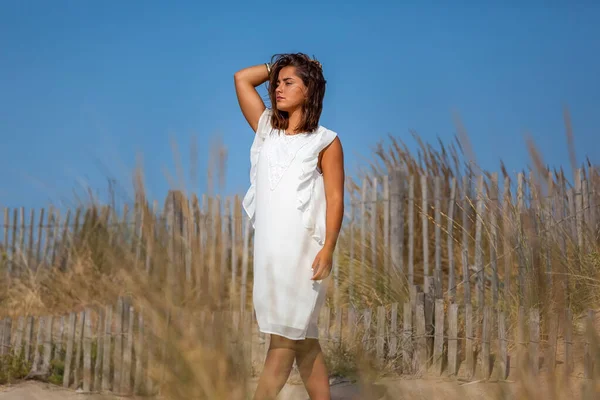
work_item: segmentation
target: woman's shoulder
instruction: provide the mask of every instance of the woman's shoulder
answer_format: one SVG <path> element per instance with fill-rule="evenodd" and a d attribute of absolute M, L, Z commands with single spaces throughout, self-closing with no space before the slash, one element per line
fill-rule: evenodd
<path fill-rule="evenodd" d="M 329 144 L 338 137 L 338 133 L 335 131 L 324 126 L 320 125 L 316 133 L 319 135 L 320 139 L 319 141 L 326 145 L 330 145 Z"/>
<path fill-rule="evenodd" d="M 256 132 L 259 136 L 264 137 L 268 136 L 272 129 L 271 121 L 273 113 L 272 109 L 266 107 L 259 119 L 258 124 L 257 130 Z"/>
<path fill-rule="evenodd" d="M 273 114 L 273 110 L 271 108 L 267 107 L 266 107 L 261 115 L 260 119 L 269 119 L 271 118 Z"/>

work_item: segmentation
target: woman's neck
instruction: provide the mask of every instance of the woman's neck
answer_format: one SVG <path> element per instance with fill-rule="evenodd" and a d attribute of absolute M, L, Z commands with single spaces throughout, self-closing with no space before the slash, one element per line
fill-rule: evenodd
<path fill-rule="evenodd" d="M 294 110 L 293 111 L 288 113 L 289 118 L 288 123 L 288 127 L 287 132 L 292 134 L 296 133 L 300 133 L 298 131 L 298 127 L 299 127 L 302 120 L 302 112 L 303 112 L 301 107 L 299 107 Z"/>

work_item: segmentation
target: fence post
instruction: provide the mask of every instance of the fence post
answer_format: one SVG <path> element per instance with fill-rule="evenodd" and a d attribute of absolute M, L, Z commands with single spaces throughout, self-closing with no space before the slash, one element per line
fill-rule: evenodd
<path fill-rule="evenodd" d="M 504 310 L 500 310 L 498 314 L 498 344 L 499 350 L 498 359 L 499 359 L 498 366 L 498 380 L 504 380 L 508 378 L 508 349 L 506 323 L 506 319 Z"/>
<path fill-rule="evenodd" d="M 22 354 L 23 336 L 25 328 L 25 318 L 22 316 L 18 318 L 16 333 L 13 347 L 12 352 L 15 357 L 21 357 Z M 0 336 L 2 336 L 1 332 Z"/>
<path fill-rule="evenodd" d="M 552 172 L 548 171 L 547 183 L 548 185 L 548 195 L 545 199 L 543 204 L 544 210 L 543 214 L 545 230 L 543 240 L 544 246 L 543 251 L 546 264 L 546 277 L 547 293 L 554 298 L 555 294 L 552 273 L 553 270 L 552 263 L 553 244 L 557 241 L 554 233 L 556 229 L 549 229 L 554 226 L 554 220 L 553 211 L 555 207 L 555 202 L 556 198 L 554 181 L 552 176 Z"/>
<path fill-rule="evenodd" d="M 510 285 L 512 269 L 512 258 L 511 239 L 512 235 L 511 224 L 511 217 L 510 217 L 512 202 L 511 198 L 510 181 L 510 177 L 505 177 L 504 184 L 502 213 L 503 223 L 503 247 L 504 269 L 504 293 L 503 310 L 507 311 L 511 296 L 510 289 Z"/>
<path fill-rule="evenodd" d="M 18 276 L 19 272 L 17 262 L 19 259 L 17 250 L 18 250 L 17 238 L 18 232 L 17 234 L 18 226 L 18 209 L 13 209 L 12 235 L 11 256 L 10 261 L 9 268 L 11 268 L 11 272 L 14 276 Z"/>
<path fill-rule="evenodd" d="M 226 295 L 226 275 L 228 266 L 230 263 L 229 257 L 231 253 L 231 250 L 234 246 L 231 236 L 234 229 L 232 229 L 231 208 L 231 198 L 226 196 L 225 200 L 224 211 L 221 217 L 221 226 L 220 230 L 221 234 L 220 272 L 218 292 L 218 298 L 217 300 L 221 305 Z"/>
<path fill-rule="evenodd" d="M 593 348 L 593 346 L 595 339 L 595 329 L 594 327 L 595 311 L 590 308 L 587 313 L 585 332 L 584 353 L 584 375 L 585 379 L 592 379 L 593 375 L 594 367 L 594 353 L 598 350 Z"/>
<path fill-rule="evenodd" d="M 83 391 L 87 393 L 91 391 L 92 377 L 92 329 L 91 318 L 92 314 L 90 308 L 86 309 L 84 314 L 83 335 Z"/>
<path fill-rule="evenodd" d="M 136 355 L 135 370 L 133 393 L 136 394 L 142 394 L 142 387 L 144 380 L 145 373 L 144 368 L 144 349 L 146 344 L 144 339 L 145 335 L 144 324 L 144 316 L 142 310 L 139 310 L 138 315 L 138 329 L 136 337 L 134 343 L 134 350 Z"/>
<path fill-rule="evenodd" d="M 342 319 L 343 310 L 341 306 L 338 305 L 335 310 L 335 326 L 336 328 L 334 334 L 334 341 L 335 345 L 339 348 L 341 346 L 343 338 Z"/>
<path fill-rule="evenodd" d="M 456 284 L 454 258 L 454 238 L 453 234 L 454 222 L 454 212 L 456 200 L 456 189 L 457 183 L 456 178 L 452 178 L 451 182 L 450 197 L 448 205 L 447 235 L 448 270 L 448 279 L 449 303 L 455 303 L 456 299 Z"/>
<path fill-rule="evenodd" d="M 240 312 L 243 313 L 246 309 L 247 285 L 247 280 L 249 265 L 249 254 L 250 250 L 249 246 L 250 236 L 252 232 L 252 228 L 250 219 L 246 218 L 245 220 L 243 238 L 242 271 L 240 294 Z"/>
<path fill-rule="evenodd" d="M 123 298 L 119 297 L 117 301 L 116 312 L 115 327 L 116 329 L 114 342 L 113 357 L 114 368 L 113 373 L 113 391 L 118 392 L 121 379 L 122 361 L 123 351 L 123 335 L 124 305 Z"/>
<path fill-rule="evenodd" d="M 558 319 L 555 313 L 553 312 L 548 314 L 549 320 L 549 334 L 548 345 L 545 357 L 547 361 L 548 371 L 552 374 L 554 373 L 556 365 L 556 354 L 558 338 Z"/>
<path fill-rule="evenodd" d="M 457 375 L 458 363 L 458 304 L 452 303 L 449 307 L 448 323 L 449 327 L 448 350 L 448 373 L 451 377 Z"/>
<path fill-rule="evenodd" d="M 240 238 L 239 235 L 244 233 L 240 230 L 243 226 L 240 219 L 242 214 L 241 206 L 239 196 L 236 195 L 233 200 L 233 204 L 230 215 L 231 223 L 231 251 L 230 255 L 231 259 L 230 266 L 231 264 L 231 279 L 230 284 L 231 308 L 235 307 L 233 299 L 238 293 L 236 288 L 238 271 L 238 250 Z M 241 307 L 237 310 L 241 313 L 243 312 Z M 191 239 L 189 243 L 193 243 Z"/>
<path fill-rule="evenodd" d="M 423 273 L 426 278 L 430 275 L 429 266 L 429 237 L 428 230 L 429 224 L 428 201 L 428 184 L 426 175 L 421 175 L 420 179 L 421 185 L 422 202 L 421 211 L 423 251 Z"/>
<path fill-rule="evenodd" d="M 415 180 L 414 175 L 410 175 L 409 180 L 408 207 L 408 273 L 408 277 L 409 287 L 412 287 L 414 284 L 414 192 Z"/>
<path fill-rule="evenodd" d="M 127 395 L 131 395 L 131 376 L 134 335 L 134 330 L 135 313 L 133 307 L 129 306 L 123 310 L 127 317 L 123 319 L 126 321 L 127 325 L 126 333 L 124 338 L 125 342 L 123 348 L 123 368 L 121 377 L 120 388 L 120 393 Z"/>
<path fill-rule="evenodd" d="M 376 348 L 377 358 L 379 365 L 383 365 L 384 360 L 385 340 L 385 332 L 386 314 L 386 310 L 384 306 L 377 306 L 377 327 L 376 329 L 377 333 Z"/>
<path fill-rule="evenodd" d="M 477 308 L 478 320 L 480 320 L 483 312 L 485 291 L 485 277 L 483 261 L 482 235 L 483 227 L 483 217 L 485 208 L 483 193 L 484 179 L 483 175 L 480 175 L 477 180 L 476 209 L 476 218 L 475 225 L 476 223 L 475 244 L 475 265 L 477 280 Z"/>
<path fill-rule="evenodd" d="M 25 259 L 29 269 L 32 273 L 34 270 L 33 266 L 34 260 L 34 246 L 35 242 L 34 238 L 35 222 L 35 210 L 31 208 L 30 213 L 30 218 L 28 236 L 28 245 L 27 255 Z"/>
<path fill-rule="evenodd" d="M 524 177 L 523 173 L 518 173 L 517 200 L 517 245 L 519 270 L 518 277 L 518 287 L 519 306 L 525 306 L 525 297 L 526 293 L 525 288 L 525 266 L 523 220 L 522 222 L 524 207 Z"/>
<path fill-rule="evenodd" d="M 11 276 L 11 270 L 12 268 L 10 264 L 9 257 L 9 237 L 10 217 L 9 219 L 10 212 L 10 208 L 4 208 L 4 218 L 3 216 L 4 233 L 3 237 L 4 241 L 3 245 L 1 247 L 7 260 L 7 267 L 6 274 L 8 280 Z"/>
<path fill-rule="evenodd" d="M 104 324 L 104 310 L 102 307 L 98 309 L 97 316 L 96 337 L 95 335 L 96 349 L 96 356 L 94 368 L 93 386 L 93 390 L 100 392 L 102 389 L 101 385 L 102 373 L 103 346 Z"/>
<path fill-rule="evenodd" d="M 530 317 L 529 321 L 530 329 L 530 341 L 529 346 L 530 360 L 531 372 L 534 376 L 538 374 L 539 370 L 539 352 L 540 330 L 540 317 L 539 310 L 535 308 L 530 310 Z"/>
<path fill-rule="evenodd" d="M 25 232 L 26 228 L 25 219 L 25 211 L 24 207 L 19 207 L 19 221 L 20 221 L 18 237 L 18 251 L 20 264 L 20 268 L 19 273 L 21 274 L 24 272 L 23 269 L 26 265 L 26 259 L 27 261 L 25 246 Z"/>
<path fill-rule="evenodd" d="M 82 364 L 82 346 L 85 317 L 85 314 L 82 310 L 78 315 L 77 322 L 75 342 L 76 345 L 74 367 L 74 374 L 75 388 L 78 389 L 82 376 L 80 369 Z"/>
<path fill-rule="evenodd" d="M 572 331 L 573 327 L 572 322 L 572 313 L 570 309 L 566 309 L 565 312 L 564 335 L 565 355 L 565 381 L 569 380 L 571 372 L 573 371 L 573 352 Z"/>
<path fill-rule="evenodd" d="M 398 303 L 393 303 L 391 306 L 390 321 L 388 339 L 388 356 L 392 359 L 396 357 L 398 346 Z"/>
<path fill-rule="evenodd" d="M 364 178 L 362 183 L 361 198 L 360 213 L 360 217 L 361 249 L 361 272 L 360 279 L 363 283 L 367 279 L 366 270 L 367 236 L 366 238 L 366 212 L 367 194 L 368 178 Z"/>
<path fill-rule="evenodd" d="M 72 312 L 69 315 L 67 334 L 67 339 L 66 354 L 63 378 L 63 387 L 68 388 L 70 385 L 71 378 L 71 374 L 73 362 L 74 343 L 76 323 L 76 313 Z"/>
<path fill-rule="evenodd" d="M 415 316 L 416 324 L 416 347 L 415 370 L 419 372 L 426 370 L 427 364 L 427 343 L 426 332 L 425 311 L 424 294 L 420 292 L 417 297 L 416 312 Z"/>
<path fill-rule="evenodd" d="M 483 317 L 482 340 L 482 355 L 481 360 L 482 364 L 482 368 L 481 372 L 484 380 L 488 380 L 491 375 L 491 360 L 490 356 L 491 338 L 491 329 L 493 321 L 492 316 L 492 311 L 490 306 L 485 306 L 483 310 Z"/>
<path fill-rule="evenodd" d="M 580 255 L 584 246 L 583 218 L 583 184 L 584 180 L 583 171 L 581 168 L 576 169 L 575 190 L 575 209 L 576 213 L 575 218 L 576 224 L 577 238 L 577 242 Z"/>
<path fill-rule="evenodd" d="M 102 382 L 101 386 L 103 391 L 110 391 L 111 387 L 110 373 L 111 369 L 111 346 L 112 326 L 113 320 L 112 315 L 113 309 L 111 305 L 107 305 L 106 308 L 105 314 L 103 348 L 103 352 L 102 359 L 103 357 L 102 368 L 103 368 L 102 375 Z"/>
<path fill-rule="evenodd" d="M 489 212 L 490 218 L 489 241 L 489 251 L 491 271 L 492 291 L 492 304 L 495 308 L 499 300 L 499 290 L 497 258 L 497 216 L 499 207 L 498 194 L 498 173 L 492 173 L 491 182 Z"/>
<path fill-rule="evenodd" d="M 0 331 L 0 355 L 10 354 L 11 339 L 12 319 L 8 317 L 1 322 Z"/>
<path fill-rule="evenodd" d="M 31 361 L 31 345 L 33 341 L 33 330 L 34 316 L 29 316 L 25 319 L 27 320 L 26 325 L 25 332 L 24 347 L 25 345 L 24 354 L 24 360 L 27 362 Z"/>
<path fill-rule="evenodd" d="M 429 276 L 425 276 L 424 306 L 425 316 L 426 332 L 427 354 L 428 365 L 433 359 L 434 332 L 435 332 L 434 320 L 435 304 L 435 283 L 433 278 Z"/>
<path fill-rule="evenodd" d="M 362 340 L 363 349 L 368 353 L 372 350 L 371 341 L 371 328 L 372 310 L 368 308 L 368 309 L 363 310 L 363 324 L 364 332 Z"/>
<path fill-rule="evenodd" d="M 469 191 L 468 187 L 470 182 L 469 181 L 468 176 L 463 176 L 462 189 L 462 197 L 461 201 L 462 207 L 462 217 L 461 230 L 462 228 L 461 253 L 462 269 L 464 297 L 465 305 L 471 305 L 470 273 L 469 258 L 469 213 L 468 209 L 470 208 Z"/>
<path fill-rule="evenodd" d="M 350 214 L 350 218 L 348 224 L 349 235 L 348 268 L 348 302 L 352 304 L 354 297 L 354 283 L 356 278 L 355 257 L 355 221 L 354 223 L 356 206 L 354 199 L 351 199 L 349 204 L 350 208 L 349 212 Z"/>
<path fill-rule="evenodd" d="M 41 359 L 41 349 L 43 345 L 43 337 L 44 327 L 46 319 L 44 316 L 39 316 L 37 319 L 37 327 L 36 342 L 34 348 L 33 363 L 31 369 L 32 372 L 37 372 L 40 365 Z"/>
<path fill-rule="evenodd" d="M 441 177 L 437 175 L 434 179 L 434 217 L 435 225 L 434 229 L 435 245 L 435 298 L 439 300 L 443 296 L 442 292 L 443 288 L 442 279 L 442 260 L 441 225 L 442 206 L 441 197 Z"/>
<path fill-rule="evenodd" d="M 413 372 L 412 364 L 413 354 L 413 342 L 412 319 L 413 314 L 411 305 L 408 301 L 403 304 L 403 324 L 402 347 L 402 362 L 403 360 L 402 371 L 405 373 L 409 373 Z"/>
<path fill-rule="evenodd" d="M 378 200 L 377 196 L 378 182 L 377 176 L 372 179 L 371 196 L 371 204 L 370 208 L 371 212 L 371 218 L 370 231 L 371 235 L 370 239 L 371 259 L 371 276 L 373 284 L 373 288 L 376 288 L 378 274 L 380 274 L 381 270 L 377 264 L 377 256 L 378 252 L 377 249 L 378 245 L 377 236 L 378 231 L 377 226 L 377 214 L 378 209 L 377 204 Z"/>
<path fill-rule="evenodd" d="M 468 379 L 472 379 L 474 377 L 475 369 L 474 347 L 473 326 L 473 316 L 472 305 L 467 303 L 465 306 L 465 334 L 466 338 L 465 355 L 467 367 L 467 373 Z"/>
<path fill-rule="evenodd" d="M 390 227 L 390 253 L 392 265 L 396 268 L 400 275 L 403 276 L 405 272 L 404 270 L 403 257 L 403 223 L 404 219 L 403 212 L 403 202 L 401 198 L 402 189 L 401 188 L 402 183 L 401 178 L 401 174 L 399 170 L 395 169 L 392 172 L 390 182 Z"/>
<path fill-rule="evenodd" d="M 46 321 L 43 344 L 43 350 L 42 367 L 41 369 L 43 373 L 49 372 L 50 368 L 51 359 L 53 344 L 52 338 L 53 332 L 53 326 L 54 320 L 53 316 L 46 317 Z"/>
<path fill-rule="evenodd" d="M 443 362 L 444 334 L 444 299 L 437 299 L 435 302 L 435 336 L 434 341 L 433 360 L 434 372 L 439 375 L 441 375 L 443 366 Z"/>
<path fill-rule="evenodd" d="M 526 335 L 525 314 L 525 310 L 522 306 L 518 308 L 517 325 L 517 355 L 519 374 L 521 376 L 528 363 L 527 360 L 527 350 Z"/>

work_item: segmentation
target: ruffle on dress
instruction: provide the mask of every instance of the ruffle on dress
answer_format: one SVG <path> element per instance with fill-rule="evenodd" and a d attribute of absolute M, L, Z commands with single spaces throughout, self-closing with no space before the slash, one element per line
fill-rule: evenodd
<path fill-rule="evenodd" d="M 245 195 L 242 204 L 254 228 L 256 205 L 255 201 L 256 197 L 256 185 L 259 155 L 267 136 L 267 129 L 270 128 L 271 110 L 267 108 L 261 115 L 253 142 L 250 151 L 250 159 L 251 163 L 250 174 L 250 186 Z"/>
<path fill-rule="evenodd" d="M 306 151 L 306 155 L 301 164 L 301 168 L 302 172 L 299 178 L 299 183 L 297 191 L 297 196 L 298 202 L 297 209 L 301 211 L 304 226 L 309 230 L 311 235 L 320 245 L 324 245 L 326 228 L 326 202 L 322 175 L 318 170 L 318 161 L 320 152 L 324 149 L 336 138 L 338 134 L 321 126 L 316 134 L 319 137 L 310 144 L 311 148 Z"/>

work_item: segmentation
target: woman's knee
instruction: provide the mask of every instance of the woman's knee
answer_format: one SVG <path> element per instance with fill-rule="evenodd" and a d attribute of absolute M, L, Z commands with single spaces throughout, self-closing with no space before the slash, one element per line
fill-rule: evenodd
<path fill-rule="evenodd" d="M 304 339 L 306 340 L 299 341 L 297 344 L 296 349 L 298 353 L 303 354 L 314 354 L 319 352 L 321 348 L 320 347 L 319 341 L 316 339 Z"/>
<path fill-rule="evenodd" d="M 284 349 L 297 350 L 299 341 L 290 339 L 282 336 L 272 334 L 270 338 L 270 349 Z"/>

